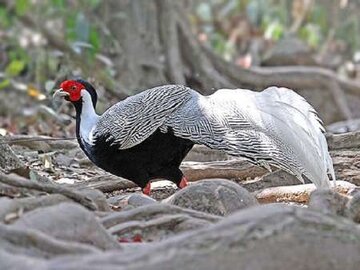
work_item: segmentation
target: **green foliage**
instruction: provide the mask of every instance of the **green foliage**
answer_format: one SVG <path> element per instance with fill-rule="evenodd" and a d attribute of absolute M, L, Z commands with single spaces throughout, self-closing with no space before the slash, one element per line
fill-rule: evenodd
<path fill-rule="evenodd" d="M 284 25 L 282 24 L 278 21 L 273 21 L 267 25 L 265 29 L 266 29 L 264 34 L 265 38 L 274 40 L 276 41 L 280 39 L 284 35 L 285 29 Z"/>
<path fill-rule="evenodd" d="M 10 84 L 11 84 L 9 79 L 7 78 L 1 81 L 0 82 L 0 90 L 3 89 L 4 89 L 10 86 Z"/>
<path fill-rule="evenodd" d="M 108 18 L 100 18 L 98 9 L 103 2 L 99 0 L 80 0 L 76 1 L 66 0 L 35 1 L 31 0 L 12 0 L 10 5 L 0 4 L 0 29 L 6 34 L 2 36 L 6 54 L 6 63 L 2 63 L 5 75 L 0 82 L 0 89 L 8 86 L 10 81 L 16 77 L 26 75 L 26 80 L 35 81 L 38 88 L 48 89 L 51 82 L 72 72 L 77 75 L 82 72 L 86 76 L 102 76 L 103 81 L 111 80 L 115 75 L 114 68 L 105 61 L 100 63 L 97 56 L 101 54 L 111 62 L 110 54 L 117 50 L 122 41 L 114 39 L 112 35 L 106 28 L 104 21 L 115 20 L 121 21 L 127 19 L 127 14 L 122 10 L 114 10 L 108 11 Z M 266 39 L 274 42 L 263 42 L 267 46 L 285 37 L 290 31 L 294 20 L 292 6 L 295 1 L 287 0 L 204 0 L 200 1 L 191 1 L 193 13 L 189 16 L 198 32 L 199 40 L 205 43 L 225 59 L 234 62 L 241 56 L 246 53 L 253 39 Z M 359 6 L 358 1 L 348 1 L 349 5 L 345 8 L 340 8 L 339 3 L 334 0 L 329 4 L 324 1 L 313 1 L 311 8 L 304 18 L 300 27 L 293 34 L 298 36 L 315 50 L 320 50 L 325 42 L 332 38 L 348 46 L 349 55 L 360 49 L 360 21 L 358 13 Z M 68 44 L 80 57 L 73 57 L 73 52 L 61 51 L 52 44 L 33 44 L 31 38 L 39 34 L 40 30 L 36 27 L 43 23 L 49 29 L 54 26 L 53 34 Z M 31 15 L 35 26 L 24 27 L 23 14 Z M 328 10 L 335 11 L 339 14 L 335 24 L 332 13 Z M 26 46 L 21 43 L 22 37 L 27 39 Z M 96 68 L 89 69 L 90 65 Z M 96 70 L 101 66 L 101 71 Z M 352 9 L 355 5 L 358 9 Z"/>
<path fill-rule="evenodd" d="M 61 10 L 63 10 L 65 7 L 65 0 L 53 0 L 51 1 L 53 6 L 58 9 Z"/>
<path fill-rule="evenodd" d="M 360 50 L 360 22 L 358 17 L 356 16 L 353 16 L 346 18 L 340 28 L 339 31 L 337 31 L 335 36 L 340 39 L 343 40 L 347 40 L 355 49 Z"/>
<path fill-rule="evenodd" d="M 12 60 L 7 66 L 5 69 L 5 73 L 10 77 L 18 76 L 24 69 L 26 65 L 25 61 L 19 60 Z"/>
<path fill-rule="evenodd" d="M 316 48 L 319 46 L 322 39 L 322 35 L 321 30 L 319 25 L 308 23 L 299 30 L 299 36 L 311 46 L 311 47 Z"/>
<path fill-rule="evenodd" d="M 67 29 L 66 33 L 68 41 L 73 43 L 76 42 L 81 42 L 83 47 L 90 48 L 90 56 L 94 57 L 95 54 L 99 51 L 101 43 L 100 36 L 95 26 L 91 24 L 89 19 L 85 15 L 84 13 L 80 12 L 79 13 L 75 13 L 68 16 L 66 22 Z M 85 46 L 86 43 L 89 46 Z"/>
<path fill-rule="evenodd" d="M 20 16 L 25 14 L 29 9 L 30 5 L 30 0 L 16 0 L 15 3 L 15 8 L 16 14 Z"/>
<path fill-rule="evenodd" d="M 261 32 L 263 38 L 275 41 L 281 39 L 293 30 L 292 27 L 295 20 L 293 17 L 294 9 L 294 1 L 288 0 L 216 0 L 205 1 L 199 3 L 196 8 L 196 15 L 200 20 L 194 20 L 198 24 L 200 32 L 206 33 L 208 42 L 214 50 L 225 58 L 226 55 L 234 55 L 234 46 L 229 46 L 229 39 L 232 31 L 237 25 L 233 23 L 241 18 L 247 20 L 257 32 Z M 359 2 L 353 1 L 348 1 L 347 6 L 341 8 L 337 0 L 330 3 L 314 1 L 307 13 L 305 13 L 304 19 L 294 34 L 296 35 L 314 49 L 320 49 L 322 45 L 332 33 L 335 33 L 334 38 L 341 40 L 349 47 L 349 52 L 353 53 L 360 48 L 360 20 L 358 12 L 360 8 Z M 295 6 L 295 12 L 301 12 L 301 8 Z M 233 24 L 233 29 L 228 28 L 229 24 Z M 226 31 L 222 28 L 222 24 L 226 26 Z"/>
<path fill-rule="evenodd" d="M 100 41 L 100 36 L 97 30 L 93 27 L 90 30 L 89 37 L 89 41 L 91 45 L 92 45 L 95 50 L 93 51 L 99 51 L 100 47 L 101 39 Z"/>
<path fill-rule="evenodd" d="M 83 4 L 86 5 L 87 5 L 91 8 L 89 9 L 93 9 L 97 7 L 98 7 L 98 6 L 101 2 L 101 0 L 83 0 Z"/>
<path fill-rule="evenodd" d="M 1 7 L 0 8 L 0 26 L 6 28 L 10 26 L 11 21 L 9 16 L 5 8 Z"/>
<path fill-rule="evenodd" d="M 315 4 L 312 10 L 309 15 L 308 22 L 318 26 L 323 34 L 327 32 L 329 27 L 328 22 L 328 15 L 326 10 L 324 7 Z"/>

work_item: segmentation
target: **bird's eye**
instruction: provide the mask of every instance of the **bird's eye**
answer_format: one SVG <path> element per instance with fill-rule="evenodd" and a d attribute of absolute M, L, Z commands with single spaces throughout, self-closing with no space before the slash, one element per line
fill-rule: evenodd
<path fill-rule="evenodd" d="M 75 85 L 71 87 L 71 91 L 72 89 L 73 91 L 76 90 L 76 86 Z"/>

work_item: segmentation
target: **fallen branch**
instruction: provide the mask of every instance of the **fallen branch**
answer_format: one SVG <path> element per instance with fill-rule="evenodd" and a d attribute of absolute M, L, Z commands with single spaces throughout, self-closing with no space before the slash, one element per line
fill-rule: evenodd
<path fill-rule="evenodd" d="M 30 149 L 49 151 L 56 149 L 62 149 L 69 150 L 79 146 L 75 140 L 77 138 L 56 138 L 44 136 L 19 135 L 13 135 L 11 136 L 6 136 L 1 144 L 18 145 L 26 147 Z"/>
<path fill-rule="evenodd" d="M 261 167 L 252 164 L 245 160 L 228 160 L 226 161 L 202 162 L 186 162 L 182 163 L 181 168 L 184 173 L 189 180 L 190 181 L 196 181 L 201 179 L 214 178 L 236 179 L 245 180 L 248 178 L 253 178 L 264 175 L 268 171 Z"/>
<path fill-rule="evenodd" d="M 314 184 L 300 184 L 302 185 L 285 186 L 273 187 L 267 188 L 257 192 L 254 192 L 255 197 L 257 198 L 260 203 L 288 202 L 304 203 L 308 203 L 311 192 L 312 192 L 316 189 Z M 357 186 L 345 181 L 337 181 L 337 185 L 335 189 L 338 193 L 344 194 L 353 189 Z"/>
<path fill-rule="evenodd" d="M 88 180 L 73 185 L 71 186 L 77 189 L 83 189 L 88 188 L 97 189 L 103 192 L 111 192 L 117 190 L 121 190 L 138 187 L 134 182 L 127 180 L 123 178 L 108 174 L 104 175 L 101 175 L 93 177 Z"/>
<path fill-rule="evenodd" d="M 97 210 L 96 205 L 88 197 L 83 195 L 78 192 L 65 187 L 52 184 L 42 183 L 38 183 L 14 174 L 8 174 L 0 173 L 0 182 L 13 186 L 24 188 L 33 189 L 53 194 L 61 194 L 69 198 L 78 203 L 91 210 Z"/>

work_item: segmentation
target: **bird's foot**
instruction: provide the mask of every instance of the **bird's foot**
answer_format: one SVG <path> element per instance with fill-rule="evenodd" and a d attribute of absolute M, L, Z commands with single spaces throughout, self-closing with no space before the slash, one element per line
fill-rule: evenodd
<path fill-rule="evenodd" d="M 181 189 L 187 186 L 188 184 L 187 178 L 184 176 L 183 176 L 178 186 L 179 186 L 180 190 Z"/>
<path fill-rule="evenodd" d="M 151 182 L 149 181 L 145 187 L 145 188 L 142 189 L 143 194 L 148 195 L 146 196 L 150 196 L 151 186 Z"/>

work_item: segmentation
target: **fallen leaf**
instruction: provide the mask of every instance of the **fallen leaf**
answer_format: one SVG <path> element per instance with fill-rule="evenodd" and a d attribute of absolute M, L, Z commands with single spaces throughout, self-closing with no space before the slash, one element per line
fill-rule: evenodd
<path fill-rule="evenodd" d="M 32 85 L 28 85 L 27 88 L 27 94 L 31 97 L 33 97 L 39 100 L 43 100 L 46 99 L 46 96 L 42 93 L 37 88 Z"/>

